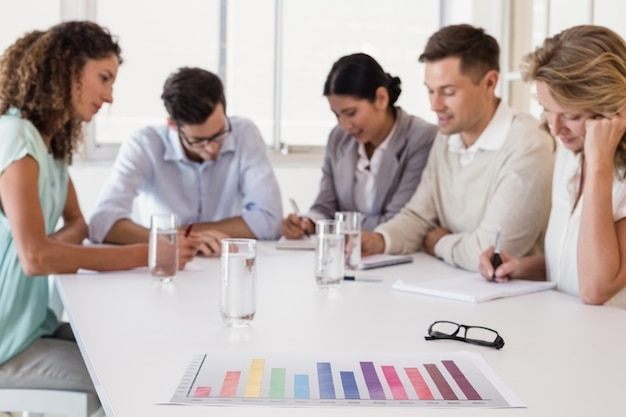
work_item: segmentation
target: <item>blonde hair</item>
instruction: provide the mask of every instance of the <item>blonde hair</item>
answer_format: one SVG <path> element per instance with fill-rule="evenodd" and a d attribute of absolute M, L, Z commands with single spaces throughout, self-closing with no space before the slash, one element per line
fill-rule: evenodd
<path fill-rule="evenodd" d="M 542 45 L 533 52 L 523 56 L 522 77 L 525 81 L 539 81 L 544 82 L 553 98 L 564 107 L 596 114 L 609 114 L 624 110 L 626 106 L 626 42 L 615 32 L 605 27 L 592 25 L 580 25 L 565 30 L 555 36 L 545 39 Z M 626 169 L 626 133 L 622 138 L 615 155 L 615 168 L 621 171 Z"/>

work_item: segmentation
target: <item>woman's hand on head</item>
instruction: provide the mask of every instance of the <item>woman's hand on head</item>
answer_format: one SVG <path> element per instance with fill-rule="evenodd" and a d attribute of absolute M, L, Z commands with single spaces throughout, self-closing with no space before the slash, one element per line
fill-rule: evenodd
<path fill-rule="evenodd" d="M 600 115 L 586 120 L 585 125 L 586 131 L 584 145 L 584 152 L 587 163 L 594 166 L 601 164 L 613 163 L 614 156 L 618 146 L 623 137 L 626 132 L 626 109 L 623 109 L 615 114 L 605 115 Z"/>

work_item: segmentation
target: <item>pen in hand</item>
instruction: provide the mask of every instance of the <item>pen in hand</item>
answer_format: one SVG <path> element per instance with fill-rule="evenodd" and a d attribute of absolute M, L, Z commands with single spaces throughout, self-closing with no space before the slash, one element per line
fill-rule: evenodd
<path fill-rule="evenodd" d="M 495 272 L 498 267 L 502 264 L 502 260 L 500 254 L 500 249 L 501 231 L 499 228 L 496 233 L 494 248 L 494 252 L 492 260 L 493 271 L 494 271 L 492 276 L 491 279 L 492 282 L 495 282 L 496 278 Z"/>
<path fill-rule="evenodd" d="M 296 214 L 302 221 L 302 217 L 300 217 L 299 213 L 299 209 L 297 205 L 297 204 L 293 198 L 290 198 L 289 200 L 293 211 L 295 215 Z M 303 230 L 307 238 L 311 237 L 309 231 L 305 228 Z"/>
<path fill-rule="evenodd" d="M 185 230 L 184 235 L 184 237 L 188 237 L 191 232 L 192 228 L 193 228 L 194 224 L 193 222 L 190 222 Z"/>

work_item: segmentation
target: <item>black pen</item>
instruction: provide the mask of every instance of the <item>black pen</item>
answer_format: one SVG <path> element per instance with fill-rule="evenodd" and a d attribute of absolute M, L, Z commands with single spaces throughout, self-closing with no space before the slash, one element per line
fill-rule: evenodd
<path fill-rule="evenodd" d="M 493 271 L 494 271 L 490 281 L 494 282 L 496 279 L 495 270 L 502 264 L 502 260 L 500 256 L 500 249 L 501 231 L 499 228 L 496 233 L 494 248 L 494 252 L 492 260 Z"/>
<path fill-rule="evenodd" d="M 291 198 L 289 200 L 292 207 L 293 212 L 302 220 L 302 218 L 299 214 L 299 209 L 295 201 L 295 199 Z M 305 228 L 304 227 L 303 231 L 307 238 L 311 237 L 309 231 Z"/>
<path fill-rule="evenodd" d="M 379 278 L 369 277 L 358 277 L 351 275 L 347 275 L 342 278 L 346 281 L 353 281 L 372 282 L 382 282 L 383 280 Z"/>

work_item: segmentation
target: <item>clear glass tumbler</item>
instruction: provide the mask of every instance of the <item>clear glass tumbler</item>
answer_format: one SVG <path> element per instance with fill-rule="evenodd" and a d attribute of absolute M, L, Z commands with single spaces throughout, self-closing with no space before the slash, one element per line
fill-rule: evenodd
<path fill-rule="evenodd" d="M 222 239 L 221 244 L 221 296 L 220 311 L 223 322 L 230 327 L 245 327 L 250 325 L 255 315 L 256 309 L 256 239 Z"/>

